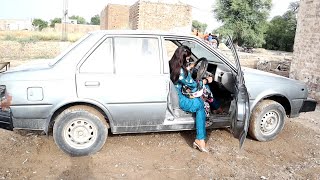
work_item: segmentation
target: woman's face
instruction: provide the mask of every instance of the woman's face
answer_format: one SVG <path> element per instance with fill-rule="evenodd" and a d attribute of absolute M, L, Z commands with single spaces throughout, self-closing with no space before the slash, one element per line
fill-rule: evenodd
<path fill-rule="evenodd" d="M 187 56 L 186 59 L 187 63 L 188 61 L 189 63 L 191 56 Z"/>

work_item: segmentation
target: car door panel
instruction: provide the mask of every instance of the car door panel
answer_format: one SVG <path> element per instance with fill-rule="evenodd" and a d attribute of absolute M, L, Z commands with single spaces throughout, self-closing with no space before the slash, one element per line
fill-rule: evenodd
<path fill-rule="evenodd" d="M 250 114 L 249 100 L 249 96 L 245 84 L 243 73 L 241 69 L 239 58 L 235 48 L 231 39 L 231 37 L 228 37 L 226 45 L 230 48 L 235 59 L 236 67 L 237 68 L 235 86 L 236 91 L 234 96 L 235 98 L 233 102 L 232 103 L 234 107 L 234 111 L 232 114 L 232 118 L 231 129 L 233 133 L 234 137 L 238 138 L 240 142 L 240 148 L 242 147 L 247 135 L 249 122 Z"/>
<path fill-rule="evenodd" d="M 93 99 L 105 105 L 112 117 L 113 121 L 112 125 L 121 127 L 128 126 L 134 127 L 135 126 L 155 125 L 162 124 L 165 118 L 165 113 L 167 105 L 168 84 L 169 76 L 160 72 L 160 62 L 154 66 L 159 69 L 159 73 L 152 73 L 148 74 L 149 69 L 143 72 L 139 70 L 135 63 L 138 61 L 134 56 L 120 63 L 115 63 L 118 59 L 118 62 L 122 60 L 123 56 L 118 56 L 118 58 L 114 59 L 113 53 L 120 53 L 115 49 L 110 44 L 115 44 L 109 39 L 109 54 L 108 60 L 112 63 L 112 68 L 109 68 L 109 72 L 96 72 L 92 70 L 94 72 L 81 72 L 81 68 L 77 75 L 77 92 L 79 97 Z M 101 55 L 98 58 L 106 59 L 106 55 Z M 161 61 L 159 57 L 153 61 Z M 124 57 L 130 56 L 130 51 L 128 55 Z M 129 64 L 124 63 L 129 61 Z M 121 67 L 123 71 L 121 73 Z"/>

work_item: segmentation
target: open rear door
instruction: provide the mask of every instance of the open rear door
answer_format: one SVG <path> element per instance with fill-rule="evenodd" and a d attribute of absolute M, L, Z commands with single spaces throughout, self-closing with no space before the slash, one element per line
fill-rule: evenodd
<path fill-rule="evenodd" d="M 249 97 L 245 83 L 242 70 L 241 69 L 239 58 L 237 54 L 236 50 L 230 37 L 228 37 L 226 45 L 229 47 L 232 52 L 237 68 L 236 87 L 235 98 L 233 102 L 234 109 L 235 109 L 233 113 L 232 114 L 232 118 L 233 122 L 231 124 L 231 129 L 235 138 L 238 138 L 240 142 L 240 148 L 241 148 L 247 135 L 249 122 L 250 113 L 249 102 Z"/>

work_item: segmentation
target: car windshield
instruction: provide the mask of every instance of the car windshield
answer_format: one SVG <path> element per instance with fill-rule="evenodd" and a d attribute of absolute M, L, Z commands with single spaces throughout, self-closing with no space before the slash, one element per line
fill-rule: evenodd
<path fill-rule="evenodd" d="M 236 68 L 239 63 L 237 61 L 238 57 L 237 56 L 237 52 L 234 50 L 233 52 L 231 47 L 234 47 L 232 43 L 231 38 L 224 38 L 220 41 L 218 49 L 209 44 L 208 42 L 204 41 L 208 46 L 206 47 L 205 48 L 203 44 L 190 41 L 181 41 L 181 44 L 190 47 L 192 50 L 193 55 L 198 59 L 202 57 L 204 57 L 208 59 L 208 61 L 210 61 L 214 63 L 219 63 L 221 64 L 226 63 L 221 60 L 222 59 L 226 60 L 229 64 Z"/>
<path fill-rule="evenodd" d="M 196 43 L 184 42 L 183 44 L 191 48 L 192 50 L 193 55 L 197 57 L 197 59 L 202 58 L 200 57 L 204 57 L 208 59 L 208 61 L 211 61 L 217 63 L 221 63 L 221 60 L 206 48 L 205 48 L 200 44 Z"/>

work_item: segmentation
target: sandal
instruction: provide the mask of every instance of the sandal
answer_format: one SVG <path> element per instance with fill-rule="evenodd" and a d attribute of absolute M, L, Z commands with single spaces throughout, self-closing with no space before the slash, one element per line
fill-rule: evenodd
<path fill-rule="evenodd" d="M 204 147 L 200 147 L 196 142 L 193 142 L 193 148 L 197 149 L 195 148 L 197 148 L 202 152 L 210 153 L 209 152 L 209 150 Z"/>

